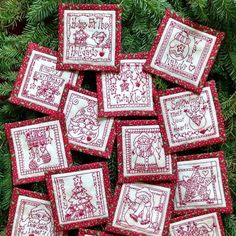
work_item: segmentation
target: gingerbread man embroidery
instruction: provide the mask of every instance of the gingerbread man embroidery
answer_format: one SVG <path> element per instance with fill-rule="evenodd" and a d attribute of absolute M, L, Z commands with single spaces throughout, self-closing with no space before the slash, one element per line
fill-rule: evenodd
<path fill-rule="evenodd" d="M 210 184 L 215 183 L 216 181 L 216 176 L 214 175 L 210 177 L 207 177 L 208 171 L 202 171 L 200 174 L 200 169 L 199 171 L 200 166 L 193 166 L 193 172 L 191 176 L 183 176 L 183 179 L 178 182 L 179 186 L 180 186 L 184 187 L 186 191 L 182 200 L 181 204 L 185 205 L 187 204 L 196 198 L 200 198 L 204 201 L 210 204 L 212 201 L 210 197 L 211 191 L 209 188 Z"/>
<path fill-rule="evenodd" d="M 93 197 L 87 193 L 87 190 L 83 187 L 83 183 L 81 177 L 82 176 L 77 175 L 73 178 L 74 182 L 74 189 L 72 190 L 72 194 L 68 201 L 69 205 L 68 209 L 66 210 L 66 214 L 65 216 L 67 220 L 74 220 L 86 218 L 91 217 L 93 216 L 97 209 L 95 208 L 91 202 Z"/>
<path fill-rule="evenodd" d="M 68 129 L 68 134 L 73 138 L 77 139 L 77 141 L 86 144 L 94 142 L 97 138 L 99 134 L 99 129 L 100 125 L 99 122 L 97 118 L 97 113 L 95 110 L 96 102 L 93 101 L 89 101 L 88 105 L 80 109 L 76 114 L 70 121 Z"/>
<path fill-rule="evenodd" d="M 19 233 L 19 236 L 54 236 L 54 229 L 52 220 L 51 215 L 51 211 L 44 205 L 39 205 L 39 206 L 32 208 L 29 213 L 28 217 L 24 220 L 23 219 L 24 214 L 21 218 Z"/>
<path fill-rule="evenodd" d="M 43 127 L 39 128 L 31 129 L 28 130 L 24 133 L 28 147 L 29 153 L 29 160 L 30 160 L 29 164 L 29 168 L 32 170 L 36 170 L 41 165 L 49 163 L 51 160 L 51 156 L 48 150 L 47 149 L 47 145 L 51 144 L 52 140 L 50 136 L 50 127 L 46 126 L 48 127 Z"/>

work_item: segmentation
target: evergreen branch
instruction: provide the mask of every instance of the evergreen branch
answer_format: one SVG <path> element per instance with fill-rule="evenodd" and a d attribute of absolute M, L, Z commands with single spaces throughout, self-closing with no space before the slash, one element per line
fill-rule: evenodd
<path fill-rule="evenodd" d="M 13 86 L 13 84 L 11 83 L 6 82 L 4 83 L 0 83 L 0 96 L 9 96 L 12 90 Z"/>
<path fill-rule="evenodd" d="M 0 10 L 0 26 L 1 28 L 5 28 L 11 26 L 15 26 L 17 22 L 22 20 L 24 18 L 29 6 L 31 2 L 31 0 L 20 0 L 22 1 L 16 0 L 3 0 L 1 1 Z"/>
<path fill-rule="evenodd" d="M 29 8 L 27 15 L 27 18 L 28 22 L 32 23 L 36 23 L 42 21 L 43 21 L 47 18 L 52 16 L 57 13 L 58 4 L 58 0 L 43 0 L 45 1 L 39 0 L 37 0 L 33 2 L 33 3 Z"/>

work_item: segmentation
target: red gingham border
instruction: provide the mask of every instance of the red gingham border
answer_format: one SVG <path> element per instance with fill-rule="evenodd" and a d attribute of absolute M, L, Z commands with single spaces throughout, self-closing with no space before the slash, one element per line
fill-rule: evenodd
<path fill-rule="evenodd" d="M 112 194 L 110 186 L 109 173 L 108 167 L 106 163 L 107 162 L 97 162 L 95 163 L 87 164 L 78 166 L 74 166 L 69 168 L 64 168 L 60 170 L 53 171 L 49 171 L 46 175 L 46 181 L 47 187 L 49 194 L 51 205 L 54 217 L 55 225 L 57 231 L 61 231 L 73 229 L 78 228 L 82 228 L 89 227 L 101 224 L 106 223 L 108 219 L 111 215 L 111 209 L 110 209 L 112 198 Z M 106 218 L 100 219 L 86 220 L 81 222 L 65 224 L 61 225 L 59 223 L 59 219 L 57 211 L 56 206 L 55 196 L 53 190 L 52 175 L 57 174 L 67 173 L 85 170 L 97 169 L 98 168 L 102 168 L 103 172 L 104 184 L 105 193 L 107 198 L 108 217 Z"/>
<path fill-rule="evenodd" d="M 104 103 L 102 85 L 102 80 L 101 75 L 102 74 L 98 73 L 96 75 L 97 86 L 98 106 L 98 116 L 101 117 L 107 117 L 126 116 L 156 116 L 157 114 L 157 112 L 155 108 L 155 104 L 153 107 L 153 111 L 143 111 L 141 107 L 140 110 L 131 111 L 133 110 L 116 111 L 112 111 L 108 112 L 109 111 L 104 111 Z M 143 52 L 139 53 L 131 54 L 133 53 L 127 54 L 121 54 L 121 58 L 119 59 L 146 59 L 148 54 Z M 154 81 L 153 79 L 152 87 L 153 87 L 152 91 L 154 97 L 154 92 L 155 84 L 154 86 Z M 154 100 L 153 103 L 154 105 Z"/>
<path fill-rule="evenodd" d="M 111 205 L 111 212 L 112 212 L 111 216 L 108 221 L 106 227 L 106 231 L 112 232 L 119 235 L 125 235 L 140 236 L 144 236 L 147 234 L 140 233 L 136 233 L 132 231 L 126 230 L 125 230 L 112 226 L 112 224 L 114 217 L 116 209 L 120 195 L 121 191 L 122 185 L 117 185 L 114 195 L 112 204 Z M 159 186 L 168 188 L 172 191 L 170 191 L 169 201 L 167 209 L 166 215 L 162 236 L 168 236 L 170 220 L 172 215 L 173 209 L 174 208 L 173 201 L 175 192 L 174 185 L 172 184 L 155 184 L 155 186 Z"/>
<path fill-rule="evenodd" d="M 99 236 L 108 236 L 112 234 L 107 234 L 109 233 L 94 230 L 86 229 L 79 229 L 78 236 L 84 236 L 88 235 Z"/>
<path fill-rule="evenodd" d="M 189 214 L 193 212 L 198 213 L 196 214 L 208 213 L 217 212 L 222 213 L 226 213 L 231 214 L 233 211 L 232 201 L 230 193 L 229 185 L 228 180 L 228 174 L 226 166 L 224 157 L 224 153 L 223 151 L 219 151 L 219 152 L 206 153 L 202 154 L 197 154 L 182 156 L 178 156 L 177 159 L 177 163 L 181 161 L 186 161 L 203 159 L 212 158 L 218 158 L 219 160 L 221 174 L 222 180 L 222 184 L 223 190 L 225 195 L 226 207 L 208 208 L 207 209 L 201 208 L 181 210 L 174 210 L 174 214 L 178 215 L 182 215 Z"/>
<path fill-rule="evenodd" d="M 198 214 L 194 213 L 191 213 L 187 214 L 183 216 L 181 216 L 174 218 L 171 219 L 170 223 L 173 223 L 189 219 L 200 216 L 203 216 L 207 214 L 211 214 L 210 213 Z M 221 214 L 216 212 L 212 212 L 212 213 L 216 213 L 217 214 L 217 218 L 219 223 L 221 234 L 221 236 L 225 236 L 223 224 L 221 216 Z"/>
<path fill-rule="evenodd" d="M 19 92 L 23 81 L 30 58 L 31 55 L 33 50 L 43 53 L 48 54 L 55 57 L 58 57 L 58 52 L 54 51 L 51 49 L 44 47 L 41 46 L 35 43 L 30 42 L 28 45 L 27 51 L 26 52 L 20 69 L 10 97 L 9 100 L 11 103 L 25 107 L 29 109 L 31 109 L 50 115 L 54 115 L 58 112 L 56 111 L 45 107 L 41 105 L 38 105 L 18 97 Z M 78 78 L 77 77 L 77 81 L 76 86 L 78 82 Z"/>
<path fill-rule="evenodd" d="M 59 13 L 58 30 L 59 52 L 58 60 L 56 68 L 58 69 L 65 70 L 83 70 L 106 71 L 114 71 L 118 72 L 119 70 L 120 57 L 121 49 L 121 33 L 122 27 L 121 23 L 122 7 L 121 5 L 111 4 L 73 4 L 59 3 Z M 114 10 L 116 13 L 116 34 L 115 57 L 115 65 L 113 66 L 92 65 L 88 64 L 81 64 L 63 63 L 64 41 L 64 11 L 66 10 L 105 10 L 103 11 L 110 10 Z"/>
<path fill-rule="evenodd" d="M 194 22 L 187 18 L 183 18 L 179 16 L 174 12 L 168 9 L 167 9 L 165 13 L 165 15 L 157 31 L 157 35 L 150 50 L 148 58 L 144 66 L 144 71 L 146 71 L 150 73 L 158 75 L 164 79 L 171 82 L 183 87 L 194 92 L 199 94 L 203 88 L 207 79 L 209 73 L 214 63 L 218 51 L 225 34 L 224 32 L 220 32 L 210 28 L 209 27 L 200 25 L 195 22 Z M 211 52 L 205 68 L 200 80 L 198 86 L 196 86 L 188 82 L 186 82 L 176 77 L 169 75 L 165 72 L 155 69 L 151 66 L 151 62 L 153 58 L 158 44 L 165 29 L 167 23 L 170 18 L 174 19 L 188 26 L 197 30 L 202 31 L 211 35 L 216 36 L 216 40 Z"/>
<path fill-rule="evenodd" d="M 174 154 L 171 155 L 172 173 L 173 174 L 155 174 L 135 176 L 124 176 L 123 169 L 123 155 L 122 134 L 122 126 L 136 126 L 155 125 L 159 125 L 157 120 L 128 120 L 122 121 L 124 120 L 118 120 L 116 125 L 117 129 L 117 146 L 118 164 L 119 162 L 118 169 L 118 182 L 121 183 L 129 183 L 141 181 L 152 182 L 154 183 L 158 181 L 166 181 L 170 180 L 175 182 L 177 179 L 176 155 Z"/>
<path fill-rule="evenodd" d="M 64 115 L 62 114 L 57 113 L 57 115 L 55 116 L 49 116 L 41 118 L 30 120 L 20 121 L 22 122 L 7 123 L 4 125 L 9 146 L 12 162 L 12 167 L 13 185 L 17 185 L 39 181 L 44 181 L 45 179 L 45 175 L 38 176 L 19 179 L 17 171 L 17 166 L 16 162 L 15 151 L 12 138 L 11 135 L 11 130 L 12 128 L 28 126 L 29 125 L 38 124 L 51 121 L 55 121 L 58 120 L 60 124 L 65 150 L 67 161 L 68 166 L 71 166 L 73 163 L 72 157 L 70 151 L 70 147 L 68 142 L 68 138 L 66 132 L 66 126 L 64 120 Z"/>
<path fill-rule="evenodd" d="M 170 147 L 164 122 L 165 116 L 164 118 L 162 112 L 158 112 L 158 119 L 160 126 L 161 132 L 163 136 L 163 145 L 166 151 L 170 153 L 175 152 L 206 146 L 213 144 L 222 143 L 226 142 L 226 137 L 224 125 L 224 120 L 221 111 L 220 105 L 216 88 L 214 79 L 205 84 L 206 87 L 209 86 L 211 90 L 212 94 L 212 97 L 214 104 L 216 112 L 217 120 L 219 127 L 219 137 L 217 138 L 211 138 L 205 141 L 205 140 L 201 141 L 197 141 L 190 143 L 182 144 L 174 147 Z M 186 90 L 178 87 L 177 88 L 169 89 L 168 90 L 156 91 L 156 101 L 157 111 L 161 111 L 160 97 L 183 92 L 186 92 Z"/>
<path fill-rule="evenodd" d="M 109 159 L 111 155 L 114 143 L 116 136 L 116 131 L 115 127 L 116 125 L 116 121 L 114 120 L 109 137 L 107 143 L 106 150 L 104 151 L 92 150 L 94 149 L 84 147 L 76 144 L 70 144 L 70 147 L 73 151 L 74 150 L 88 154 L 93 155 L 100 157 L 103 157 Z M 92 97 L 97 98 L 97 94 L 93 92 L 80 88 L 79 89 L 75 87 L 70 85 L 66 85 L 65 88 L 58 111 L 62 113 L 64 109 L 68 95 L 68 94 L 70 90 L 84 94 Z"/>

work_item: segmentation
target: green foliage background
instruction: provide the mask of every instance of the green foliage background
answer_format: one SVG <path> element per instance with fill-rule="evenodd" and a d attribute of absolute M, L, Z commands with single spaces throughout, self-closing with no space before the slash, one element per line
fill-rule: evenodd
<path fill-rule="evenodd" d="M 226 36 L 221 47 L 216 61 L 208 78 L 216 80 L 222 110 L 225 120 L 227 136 L 227 143 L 199 149 L 187 153 L 197 153 L 224 150 L 229 174 L 229 181 L 231 192 L 234 202 L 234 209 L 236 204 L 236 143 L 235 139 L 236 133 L 236 94 L 235 90 L 236 86 L 236 0 L 133 0 L 68 0 L 63 2 L 108 4 L 111 3 L 122 3 L 123 7 L 122 24 L 122 52 L 133 52 L 148 51 L 156 34 L 156 30 L 164 14 L 166 7 L 174 10 L 184 17 L 188 17 L 197 22 L 225 32 Z M 0 84 L 0 95 L 1 99 L 0 104 L 0 227 L 1 235 L 5 235 L 5 230 L 12 190 L 11 167 L 10 156 L 3 126 L 4 123 L 24 120 L 42 116 L 44 115 L 18 106 L 13 105 L 8 102 L 8 98 L 12 89 L 28 42 L 32 41 L 41 45 L 57 50 L 58 43 L 57 36 L 57 26 L 58 0 L 0 0 L 0 78 L 2 82 Z M 224 224 L 227 235 L 236 236 L 236 214 L 223 216 Z M 114 189 L 117 177 L 117 164 L 116 151 L 115 147 L 112 156 L 108 162 L 111 180 L 113 189 Z M 82 154 L 77 152 L 73 152 L 74 164 L 80 164 L 95 161 L 100 161 L 100 159 Z M 34 183 L 33 184 L 22 186 L 22 188 L 29 189 L 40 192 L 46 192 L 45 183 Z M 88 89 L 95 90 L 93 73 L 87 73 L 87 77 L 83 86 Z M 156 76 L 155 81 L 156 89 L 165 89 L 173 85 L 164 81 Z M 20 26 L 23 26 L 23 30 L 19 35 L 13 34 Z M 104 226 L 99 228 L 103 230 Z"/>

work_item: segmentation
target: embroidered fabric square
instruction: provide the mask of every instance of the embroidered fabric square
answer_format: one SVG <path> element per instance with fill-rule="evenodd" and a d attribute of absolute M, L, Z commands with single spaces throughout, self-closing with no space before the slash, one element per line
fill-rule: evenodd
<path fill-rule="evenodd" d="M 43 181 L 45 178 L 44 173 L 49 170 L 60 169 L 69 166 L 72 162 L 68 141 L 66 134 L 66 127 L 62 117 L 58 116 L 58 118 L 52 117 L 47 117 L 20 122 L 5 124 L 6 132 L 10 148 L 10 152 L 12 156 L 12 166 L 13 184 L 16 185 L 39 181 Z"/>
<path fill-rule="evenodd" d="M 167 180 L 176 180 L 176 164 L 175 155 L 166 155 L 163 146 L 162 137 L 158 123 L 156 120 L 128 120 L 126 121 L 117 121 L 117 140 L 118 146 L 117 146 L 119 166 L 118 167 L 118 171 L 119 175 L 118 180 L 120 182 L 131 182 L 144 181 L 153 182 Z"/>
<path fill-rule="evenodd" d="M 198 95 L 180 88 L 176 88 L 157 92 L 157 110 L 159 110 L 158 117 L 159 123 L 164 124 L 164 125 L 160 127 L 163 135 L 164 147 L 167 152 L 175 152 L 212 144 L 221 143 L 225 142 L 226 138 L 223 118 L 214 81 L 209 81 L 203 89 L 200 95 Z"/>
<path fill-rule="evenodd" d="M 147 54 L 143 53 L 134 54 L 122 55 L 120 63 L 120 73 L 102 73 L 101 76 L 97 75 L 97 82 L 98 94 L 99 106 L 98 112 L 99 116 L 111 117 L 120 116 L 147 116 L 156 115 L 153 100 L 153 83 L 151 75 L 148 74 L 142 71 L 143 70 L 143 66 L 146 60 Z"/>
<path fill-rule="evenodd" d="M 54 215 L 56 224 L 58 231 L 63 230 L 68 230 L 80 227 L 80 228 L 89 227 L 105 223 L 109 216 L 109 204 L 111 196 L 110 188 L 109 175 L 107 164 L 103 162 L 82 165 L 52 172 L 47 175 L 47 185 Z"/>
<path fill-rule="evenodd" d="M 89 70 L 110 71 L 118 71 L 119 67 L 119 56 L 121 49 L 121 14 L 122 10 L 120 5 L 110 4 L 111 5 L 102 4 L 104 5 L 88 4 L 59 4 L 59 53 L 60 51 L 57 67 L 59 69 Z"/>
<path fill-rule="evenodd" d="M 114 122 L 114 118 L 98 118 L 98 107 L 96 95 L 95 93 L 82 89 L 77 90 L 69 85 L 65 90 L 61 104 L 59 110 L 65 114 L 65 117 L 68 135 L 69 142 L 72 149 L 92 155 L 100 156 L 102 157 L 109 158 L 111 154 L 115 137 Z"/>
<path fill-rule="evenodd" d="M 9 100 L 13 103 L 22 106 L 42 112 L 48 114 L 54 114 L 57 112 L 58 108 L 65 85 L 66 84 L 77 85 L 78 74 L 77 72 L 61 71 L 56 70 L 56 65 L 58 53 L 48 48 L 42 47 L 34 43 L 29 43 L 25 56 L 23 61 L 15 84 Z"/>
<path fill-rule="evenodd" d="M 175 13 L 167 10 L 158 30 L 156 38 L 149 53 L 149 56 L 144 67 L 146 71 L 160 76 L 164 79 L 177 84 L 195 92 L 200 93 L 205 83 L 210 70 L 213 65 L 222 40 L 224 37 L 224 33 L 216 31 L 206 26 L 202 26 L 188 19 L 180 17 Z"/>
<path fill-rule="evenodd" d="M 223 212 L 230 213 L 232 210 L 232 203 L 231 199 L 228 185 L 227 180 L 227 170 L 225 165 L 224 156 L 223 152 L 214 152 L 216 153 L 203 154 L 186 156 L 178 158 L 177 166 L 178 180 L 175 194 L 174 207 L 176 214 L 183 214 L 193 212 L 199 213 L 212 212 Z"/>
<path fill-rule="evenodd" d="M 161 186 L 138 183 L 133 184 L 123 184 L 122 186 L 118 186 L 115 193 L 116 197 L 114 201 L 116 207 L 114 207 L 114 212 L 112 217 L 107 224 L 106 230 L 117 234 L 128 235 L 157 235 L 161 236 L 163 235 L 167 236 L 169 229 L 169 218 L 171 213 L 172 205 L 171 200 L 173 196 L 173 193 L 170 186 L 163 187 Z"/>
<path fill-rule="evenodd" d="M 173 219 L 171 224 L 170 225 L 170 236 L 189 235 L 204 235 L 219 236 L 223 236 L 225 235 L 223 226 L 220 214 L 218 213 L 209 213 L 211 214 L 198 215 L 194 215 L 194 214 L 176 218 L 177 219 Z"/>
<path fill-rule="evenodd" d="M 62 233 L 56 233 L 54 223 L 51 207 L 50 203 L 47 196 L 42 196 L 41 194 L 21 189 L 14 188 L 12 198 L 12 204 L 10 207 L 7 230 L 6 233 L 7 236 L 25 235 L 44 236 L 63 236 L 66 234 Z"/>

